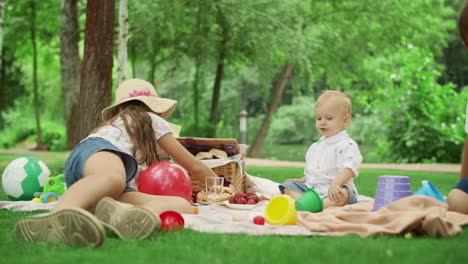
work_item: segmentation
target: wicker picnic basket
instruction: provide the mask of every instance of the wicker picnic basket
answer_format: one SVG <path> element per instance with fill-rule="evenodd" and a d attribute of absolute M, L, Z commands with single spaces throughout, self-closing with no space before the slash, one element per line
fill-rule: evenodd
<path fill-rule="evenodd" d="M 221 166 L 211 168 L 218 176 L 222 176 L 234 187 L 236 191 L 245 192 L 245 163 L 243 155 L 240 155 L 240 150 L 236 139 L 224 139 L 202 138 L 181 137 L 176 139 L 190 152 L 195 155 L 199 152 L 208 151 L 213 148 L 216 148 L 225 151 L 228 156 L 229 162 L 228 162 Z M 194 189 L 205 190 L 205 182 L 193 177 L 192 178 L 192 184 Z"/>

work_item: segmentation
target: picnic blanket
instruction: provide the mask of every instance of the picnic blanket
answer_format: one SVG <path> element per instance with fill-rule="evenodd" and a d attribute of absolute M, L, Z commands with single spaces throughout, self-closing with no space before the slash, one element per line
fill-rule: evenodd
<path fill-rule="evenodd" d="M 295 235 L 310 236 L 315 235 L 338 236 L 356 234 L 362 237 L 405 234 L 411 232 L 416 235 L 425 234 L 436 237 L 448 237 L 461 233 L 463 225 L 468 225 L 468 215 L 447 211 L 447 206 L 434 198 L 416 195 L 403 198 L 372 213 L 373 199 L 352 205 L 326 209 L 321 213 L 298 212 L 298 225 L 281 226 L 267 225 L 255 225 L 249 221 L 249 210 L 241 210 L 231 209 L 219 204 L 200 206 L 200 213 L 196 215 L 190 214 L 183 214 L 185 221 L 185 227 L 202 232 L 221 233 L 244 233 L 252 235 Z M 47 210 L 52 209 L 55 203 L 44 204 L 28 202 L 22 202 L 0 201 L 0 208 L 4 208 L 19 211 Z"/>
<path fill-rule="evenodd" d="M 317 232 L 324 232 L 331 236 L 340 236 L 350 234 L 356 234 L 362 237 L 388 235 L 404 234 L 408 232 L 412 232 L 416 235 L 425 234 L 436 237 L 447 237 L 455 235 L 462 232 L 462 226 L 468 225 L 468 215 L 450 211 L 447 210 L 447 205 L 432 197 L 417 195 L 413 195 L 396 201 L 386 206 L 381 208 L 377 212 L 372 212 L 373 203 L 360 203 L 343 207 L 329 208 L 320 213 L 299 212 L 298 217 L 298 224 L 303 226 L 310 230 Z"/>
<path fill-rule="evenodd" d="M 298 212 L 298 218 L 297 225 L 282 226 L 264 225 L 255 225 L 249 221 L 249 210 L 238 210 L 229 208 L 219 204 L 200 206 L 200 211 L 198 215 L 188 214 L 183 214 L 185 221 L 185 227 L 202 232 L 221 233 L 246 233 L 252 235 L 298 235 L 309 236 L 316 235 L 339 236 L 351 234 L 356 234 L 362 237 L 373 236 L 405 234 L 410 231 L 416 235 L 425 234 L 437 237 L 446 237 L 455 235 L 462 232 L 462 226 L 468 225 L 468 215 L 447 211 L 447 205 L 431 197 L 415 195 L 398 200 L 385 207 L 373 212 L 373 198 L 359 195 L 357 204 L 347 205 L 342 207 L 328 208 L 319 213 Z M 56 202 L 44 204 L 25 201 L 14 202 L 10 201 L 0 201 L 0 208 L 18 211 L 50 210 L 55 206 Z M 247 175 L 246 183 L 250 190 L 266 193 L 270 196 L 278 195 L 277 183 L 265 179 Z"/>

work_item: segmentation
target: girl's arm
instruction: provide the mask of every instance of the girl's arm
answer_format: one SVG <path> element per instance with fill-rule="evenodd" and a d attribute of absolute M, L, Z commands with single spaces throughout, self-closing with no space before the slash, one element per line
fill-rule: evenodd
<path fill-rule="evenodd" d="M 206 177 L 218 177 L 214 172 L 203 163 L 199 160 L 194 157 L 190 152 L 179 143 L 172 133 L 167 133 L 159 138 L 158 144 L 178 163 L 188 171 L 191 177 L 195 177 L 199 179 L 204 183 Z"/>

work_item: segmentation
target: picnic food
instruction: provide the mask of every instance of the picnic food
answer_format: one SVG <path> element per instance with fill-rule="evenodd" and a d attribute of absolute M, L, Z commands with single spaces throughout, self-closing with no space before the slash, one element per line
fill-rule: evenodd
<path fill-rule="evenodd" d="M 220 202 L 228 200 L 232 195 L 233 195 L 234 191 L 232 187 L 218 186 L 214 186 L 214 188 L 219 188 L 219 190 L 217 190 L 218 195 L 216 198 L 212 198 L 208 196 L 206 192 L 202 191 L 199 191 L 196 195 L 196 201 L 199 202 Z"/>
<path fill-rule="evenodd" d="M 242 193 L 244 192 L 237 192 L 229 199 L 229 203 L 234 204 L 256 204 L 265 199 L 262 197 L 257 195 L 256 193 L 250 192 Z"/>
<path fill-rule="evenodd" d="M 263 225 L 265 224 L 265 220 L 264 217 L 260 216 L 257 216 L 253 218 L 253 223 L 257 225 Z"/>

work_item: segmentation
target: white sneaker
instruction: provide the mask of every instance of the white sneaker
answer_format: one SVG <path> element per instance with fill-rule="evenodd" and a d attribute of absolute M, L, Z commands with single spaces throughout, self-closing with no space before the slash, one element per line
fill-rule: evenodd
<path fill-rule="evenodd" d="M 121 205 L 116 201 L 108 197 L 105 197 L 98 202 L 95 211 L 95 216 L 102 222 L 104 226 L 112 230 L 118 237 L 126 239 L 144 239 L 160 229 L 161 223 L 159 217 L 149 210 L 145 208 L 136 206 L 129 207 L 125 207 Z"/>
<path fill-rule="evenodd" d="M 66 209 L 52 213 L 30 216 L 18 220 L 15 226 L 15 232 L 17 237 L 29 242 L 38 242 L 61 243 L 71 246 L 89 246 L 98 247 L 103 243 L 105 236 L 104 227 L 94 215 L 83 209 L 75 208 L 70 209 Z"/>

